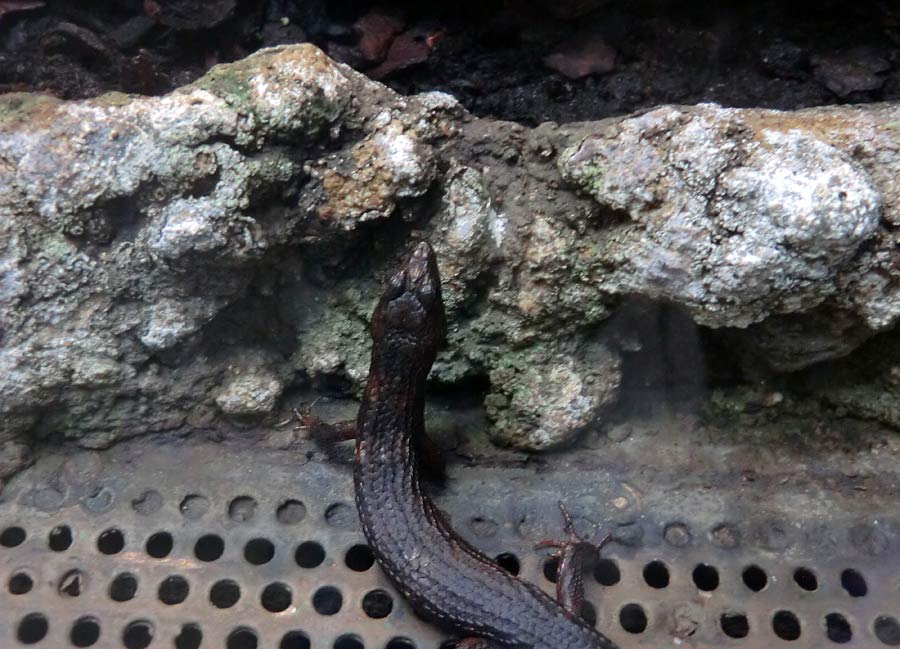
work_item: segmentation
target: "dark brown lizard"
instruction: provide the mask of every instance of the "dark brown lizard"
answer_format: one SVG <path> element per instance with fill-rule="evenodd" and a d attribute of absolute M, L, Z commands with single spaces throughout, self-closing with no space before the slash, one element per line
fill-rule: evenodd
<path fill-rule="evenodd" d="M 512 647 L 519 649 L 617 649 L 616 645 L 578 616 L 582 591 L 581 571 L 586 552 L 585 544 L 571 540 L 560 544 L 560 591 L 560 604 L 533 584 L 513 576 L 458 535 L 420 486 L 417 438 L 424 436 L 424 383 L 446 334 L 440 282 L 433 250 L 423 241 L 414 250 L 402 268 L 391 279 L 371 318 L 373 349 L 368 382 L 358 415 L 355 473 L 356 502 L 366 538 L 382 568 L 404 596 L 422 617 L 463 638 L 458 647 L 469 649 Z"/>

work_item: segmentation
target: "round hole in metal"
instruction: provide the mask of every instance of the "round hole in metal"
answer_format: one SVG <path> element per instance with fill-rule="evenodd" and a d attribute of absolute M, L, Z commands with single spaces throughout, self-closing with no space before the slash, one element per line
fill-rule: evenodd
<path fill-rule="evenodd" d="M 516 555 L 509 552 L 499 554 L 495 558 L 495 560 L 500 567 L 513 575 L 518 575 L 520 571 L 520 564 Z"/>
<path fill-rule="evenodd" d="M 845 616 L 839 613 L 830 613 L 825 616 L 826 632 L 828 639 L 835 643 L 842 644 L 850 642 L 852 638 L 852 628 Z"/>
<path fill-rule="evenodd" d="M 783 640 L 792 641 L 799 639 L 801 635 L 801 627 L 799 619 L 793 612 L 785 610 L 780 610 L 773 615 L 772 624 L 773 630 L 776 635 Z"/>
<path fill-rule="evenodd" d="M 402 637 L 395 637 L 390 639 L 385 646 L 385 649 L 416 649 L 416 645 L 410 639 Z"/>
<path fill-rule="evenodd" d="M 232 607 L 239 601 L 241 594 L 240 586 L 235 581 L 226 579 L 215 582 L 210 590 L 209 597 L 211 603 L 217 608 L 224 609 Z"/>
<path fill-rule="evenodd" d="M 643 577 L 648 586 L 658 589 L 666 588 L 670 582 L 670 576 L 668 568 L 662 561 L 655 560 L 648 563 L 643 570 Z"/>
<path fill-rule="evenodd" d="M 808 568 L 800 567 L 795 570 L 793 577 L 796 584 L 803 590 L 812 592 L 818 589 L 818 580 L 814 572 Z"/>
<path fill-rule="evenodd" d="M 312 600 L 314 610 L 322 615 L 334 615 L 341 609 L 343 602 L 343 598 L 341 592 L 333 586 L 324 586 L 315 591 Z"/>
<path fill-rule="evenodd" d="M 225 546 L 224 540 L 220 536 L 213 534 L 207 534 L 199 538 L 196 542 L 194 548 L 194 556 L 201 561 L 208 562 L 212 562 L 217 560 L 222 556 Z"/>
<path fill-rule="evenodd" d="M 591 601 L 583 600 L 580 615 L 586 622 L 592 626 L 596 626 L 597 620 L 597 612 Z"/>
<path fill-rule="evenodd" d="M 369 617 L 375 619 L 382 619 L 388 616 L 393 609 L 393 599 L 390 594 L 382 589 L 374 589 L 365 594 L 362 601 L 362 607 L 365 614 Z"/>
<path fill-rule="evenodd" d="M 101 632 L 100 624 L 97 619 L 90 616 L 84 616 L 75 621 L 70 631 L 69 638 L 73 646 L 81 648 L 93 646 L 99 639 Z"/>
<path fill-rule="evenodd" d="M 257 508 L 257 502 L 252 496 L 239 496 L 231 501 L 228 507 L 228 514 L 231 519 L 237 522 L 246 522 L 251 520 L 255 516 Z"/>
<path fill-rule="evenodd" d="M 172 551 L 174 544 L 174 540 L 171 534 L 165 531 L 161 531 L 153 534 L 148 539 L 145 546 L 146 553 L 152 558 L 161 559 L 167 557 Z"/>
<path fill-rule="evenodd" d="M 263 538 L 254 538 L 247 542 L 244 549 L 244 556 L 247 561 L 254 565 L 262 565 L 267 563 L 272 560 L 275 554 L 275 547 L 273 543 L 267 539 Z"/>
<path fill-rule="evenodd" d="M 146 649 L 152 643 L 155 633 L 155 629 L 152 623 L 147 620 L 137 620 L 130 623 L 125 627 L 122 637 L 123 643 L 126 649 Z"/>
<path fill-rule="evenodd" d="M 619 567 L 613 560 L 607 559 L 599 559 L 595 565 L 593 573 L 595 580 L 602 585 L 607 586 L 612 586 L 618 583 L 621 579 L 621 575 Z"/>
<path fill-rule="evenodd" d="M 299 523 L 307 516 L 307 509 L 303 502 L 293 499 L 289 499 L 280 504 L 276 511 L 276 517 L 279 522 L 286 525 L 294 525 Z"/>
<path fill-rule="evenodd" d="M 175 649 L 200 649 L 203 639 L 203 634 L 199 625 L 194 623 L 183 624 L 178 634 L 174 640 Z"/>
<path fill-rule="evenodd" d="M 720 626 L 724 634 L 729 637 L 737 639 L 744 638 L 749 634 L 749 622 L 747 617 L 744 613 L 736 612 L 725 612 L 720 617 Z"/>
<path fill-rule="evenodd" d="M 890 646 L 900 646 L 900 623 L 895 617 L 887 615 L 881 615 L 875 619 L 873 629 L 876 636 L 883 644 Z"/>
<path fill-rule="evenodd" d="M 154 490 L 150 489 L 145 491 L 137 497 L 131 500 L 131 508 L 137 513 L 145 516 L 153 514 L 162 507 L 163 501 L 161 494 Z"/>
<path fill-rule="evenodd" d="M 279 649 L 310 649 L 311 644 L 308 636 L 303 632 L 296 629 L 285 634 L 279 644 Z"/>
<path fill-rule="evenodd" d="M 24 529 L 18 526 L 12 526 L 4 529 L 0 534 L 0 546 L 11 548 L 21 545 L 25 540 L 27 535 Z"/>
<path fill-rule="evenodd" d="M 277 582 L 267 585 L 261 593 L 261 604 L 265 610 L 275 613 L 279 613 L 288 609 L 292 603 L 292 590 L 284 583 Z"/>
<path fill-rule="evenodd" d="M 852 597 L 862 597 L 866 595 L 868 591 L 867 582 L 861 573 L 853 569 L 844 569 L 841 574 L 841 584 L 844 590 Z"/>
<path fill-rule="evenodd" d="M 198 494 L 189 494 L 180 502 L 179 509 L 184 517 L 193 520 L 197 520 L 203 517 L 209 511 L 209 502 L 207 498 Z"/>
<path fill-rule="evenodd" d="M 255 566 L 260 566 L 270 562 L 275 555 L 275 545 L 268 539 L 256 538 L 258 539 L 250 539 L 244 547 L 244 558 Z"/>
<path fill-rule="evenodd" d="M 183 577 L 179 575 L 172 575 L 162 581 L 158 589 L 158 597 L 161 602 L 167 605 L 176 605 L 184 602 L 188 596 L 190 589 L 188 581 Z"/>
<path fill-rule="evenodd" d="M 368 545 L 364 544 L 358 544 L 350 547 L 345 555 L 345 563 L 348 568 L 357 572 L 363 572 L 369 570 L 373 565 L 375 560 L 372 552 Z"/>
<path fill-rule="evenodd" d="M 298 565 L 303 568 L 314 568 L 320 565 L 325 560 L 325 551 L 322 545 L 314 541 L 307 541 L 299 545 L 295 553 L 295 560 Z"/>
<path fill-rule="evenodd" d="M 361 639 L 357 636 L 352 634 L 346 634 L 337 638 L 334 643 L 333 649 L 365 649 L 365 646 Z"/>
<path fill-rule="evenodd" d="M 553 583 L 557 583 L 559 564 L 559 558 L 555 556 L 550 556 L 543 562 L 542 573 L 547 580 Z"/>
<path fill-rule="evenodd" d="M 111 528 L 102 532 L 97 539 L 97 548 L 102 554 L 109 555 L 113 555 L 121 552 L 125 544 L 125 538 L 123 532 L 116 528 Z"/>
<path fill-rule="evenodd" d="M 136 576 L 130 573 L 121 573 L 114 578 L 109 587 L 108 592 L 110 598 L 115 601 L 120 602 L 128 601 L 134 598 L 138 589 L 138 580 Z"/>
<path fill-rule="evenodd" d="M 31 591 L 35 583 L 29 574 L 20 571 L 13 574 L 8 581 L 8 589 L 11 595 L 22 595 Z"/>
<path fill-rule="evenodd" d="M 643 607 L 635 603 L 629 603 L 622 607 L 619 613 L 619 621 L 623 629 L 628 632 L 634 634 L 638 634 L 642 633 L 646 630 L 648 623 L 647 617 Z"/>
<path fill-rule="evenodd" d="M 44 639 L 49 629 L 49 625 L 46 616 L 41 613 L 30 613 L 23 617 L 20 621 L 17 628 L 16 635 L 19 642 L 26 645 L 35 644 Z"/>
<path fill-rule="evenodd" d="M 469 527 L 476 536 L 486 538 L 494 537 L 497 533 L 499 526 L 497 522 L 488 517 L 482 516 L 474 516 L 469 519 L 468 524 Z"/>
<path fill-rule="evenodd" d="M 239 627 L 230 633 L 226 641 L 226 649 L 257 649 L 258 645 L 258 637 L 255 631 L 247 627 Z"/>
<path fill-rule="evenodd" d="M 718 570 L 713 566 L 701 563 L 696 566 L 692 573 L 692 579 L 699 590 L 708 592 L 716 590 L 720 583 Z"/>
<path fill-rule="evenodd" d="M 48 547 L 55 552 L 62 552 L 68 550 L 73 541 L 73 535 L 70 527 L 66 525 L 61 525 L 53 528 L 48 535 Z"/>
<path fill-rule="evenodd" d="M 757 565 L 746 566 L 742 573 L 742 579 L 744 584 L 751 590 L 755 592 L 761 591 L 767 586 L 768 580 L 767 573 Z"/>
<path fill-rule="evenodd" d="M 63 574 L 59 582 L 57 590 L 60 595 L 66 597 L 76 597 L 80 596 L 83 590 L 85 581 L 85 575 L 78 569 L 72 569 Z"/>
<path fill-rule="evenodd" d="M 327 508 L 325 512 L 325 518 L 327 523 L 332 526 L 340 528 L 351 528 L 357 520 L 357 516 L 355 508 L 345 503 L 334 503 Z"/>

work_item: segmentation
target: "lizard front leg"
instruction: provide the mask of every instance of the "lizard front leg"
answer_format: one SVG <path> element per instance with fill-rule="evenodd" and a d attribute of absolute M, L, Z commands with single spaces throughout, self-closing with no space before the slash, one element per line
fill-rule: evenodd
<path fill-rule="evenodd" d="M 301 425 L 307 429 L 313 439 L 323 443 L 333 443 L 355 439 L 357 434 L 357 425 L 355 420 L 349 420 L 332 423 L 325 422 L 313 414 L 300 414 Z M 446 480 L 446 466 L 444 457 L 442 452 L 432 439 L 423 432 L 415 438 L 416 448 L 422 468 L 423 477 L 433 482 L 442 483 Z"/>
<path fill-rule="evenodd" d="M 556 588 L 557 600 L 572 618 L 580 616 L 584 599 L 584 572 L 592 567 L 596 561 L 598 552 L 611 538 L 608 534 L 597 545 L 579 537 L 575 532 L 572 516 L 561 501 L 559 506 L 565 521 L 564 530 L 568 537 L 565 541 L 543 540 L 536 543 L 535 550 L 550 547 L 557 549 L 553 555 L 558 561 Z"/>

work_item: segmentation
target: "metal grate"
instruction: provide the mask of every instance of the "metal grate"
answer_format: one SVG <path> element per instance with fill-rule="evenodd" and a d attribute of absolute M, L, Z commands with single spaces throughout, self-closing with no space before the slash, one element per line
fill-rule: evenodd
<path fill-rule="evenodd" d="M 357 524 L 348 467 L 309 459 L 301 453 L 253 444 L 144 440 L 103 452 L 44 457 L 7 487 L 0 505 L 0 647 L 227 648 L 438 649 L 446 639 L 416 617 L 374 564 Z M 848 527 L 846 540 L 827 542 L 835 526 L 818 535 L 761 521 L 709 525 L 683 520 L 659 520 L 644 511 L 636 521 L 617 524 L 617 542 L 607 547 L 587 586 L 589 601 L 583 613 L 623 647 L 750 647 L 900 646 L 900 575 L 892 538 L 877 527 Z M 559 488 L 533 471 L 474 470 L 438 499 L 460 531 L 508 568 L 552 591 L 555 564 L 530 548 L 535 540 L 560 528 L 555 507 Z M 578 502 L 606 502 L 601 485 L 581 482 L 572 499 Z M 763 549 L 741 538 L 750 530 L 768 530 Z M 842 552 L 846 542 L 858 550 Z M 797 543 L 778 542 L 796 536 Z"/>

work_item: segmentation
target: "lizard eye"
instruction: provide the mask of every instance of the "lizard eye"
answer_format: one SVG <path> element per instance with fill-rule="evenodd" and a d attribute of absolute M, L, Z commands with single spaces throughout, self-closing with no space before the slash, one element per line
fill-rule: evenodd
<path fill-rule="evenodd" d="M 436 296 L 436 292 L 433 285 L 430 282 L 425 284 L 418 289 L 417 294 L 421 302 L 426 306 L 430 306 L 434 303 Z"/>
<path fill-rule="evenodd" d="M 390 300 L 400 296 L 404 291 L 405 289 L 402 275 L 398 274 L 391 277 L 385 290 L 384 294 L 384 298 Z"/>

